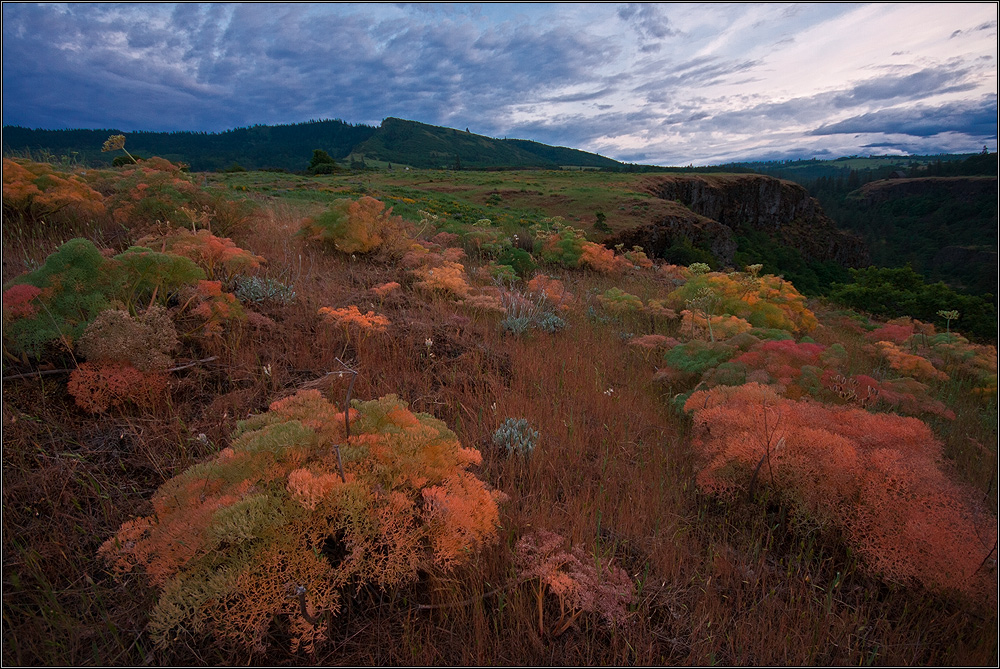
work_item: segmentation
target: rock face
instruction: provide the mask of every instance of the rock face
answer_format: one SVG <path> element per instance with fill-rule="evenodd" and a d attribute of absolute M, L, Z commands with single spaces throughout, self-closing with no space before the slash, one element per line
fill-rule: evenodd
<path fill-rule="evenodd" d="M 737 248 L 735 237 L 741 229 L 763 231 L 780 243 L 793 247 L 810 259 L 836 262 L 845 266 L 862 267 L 868 264 L 868 252 L 861 239 L 839 229 L 804 188 L 794 183 L 762 175 L 658 175 L 647 180 L 644 185 L 646 191 L 660 198 L 677 202 L 686 207 L 691 215 L 673 216 L 652 224 L 620 233 L 612 242 L 641 246 L 657 255 L 685 235 L 697 246 L 708 248 L 723 263 L 731 263 Z"/>
<path fill-rule="evenodd" d="M 924 196 L 931 195 L 948 197 L 961 200 L 969 200 L 997 194 L 997 177 L 982 176 L 984 177 L 925 177 L 874 181 L 864 185 L 850 196 L 868 206 L 873 206 L 888 201 L 913 196 Z"/>

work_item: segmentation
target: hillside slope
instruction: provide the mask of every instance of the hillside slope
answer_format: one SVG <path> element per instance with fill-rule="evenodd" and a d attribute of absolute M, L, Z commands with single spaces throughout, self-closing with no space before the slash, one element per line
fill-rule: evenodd
<path fill-rule="evenodd" d="M 907 263 L 931 281 L 944 281 L 955 288 L 977 294 L 997 293 L 997 177 L 923 177 L 908 179 L 881 180 L 869 183 L 851 193 L 831 213 L 841 226 L 862 235 L 870 245 L 873 261 L 880 266 L 901 266 Z"/>
<path fill-rule="evenodd" d="M 383 161 L 400 163 L 423 168 L 557 167 L 562 166 L 613 167 L 622 165 L 617 161 L 574 149 L 550 146 L 528 140 L 500 140 L 472 133 L 390 117 L 385 119 L 380 127 L 373 135 L 353 149 L 353 153 Z"/>

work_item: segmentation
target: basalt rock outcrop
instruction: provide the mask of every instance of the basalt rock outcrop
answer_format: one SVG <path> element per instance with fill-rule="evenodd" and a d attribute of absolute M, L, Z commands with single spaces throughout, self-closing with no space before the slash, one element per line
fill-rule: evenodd
<path fill-rule="evenodd" d="M 910 197 L 923 197 L 930 196 L 969 200 L 985 196 L 995 196 L 997 189 L 997 177 L 983 176 L 981 177 L 926 177 L 880 180 L 867 183 L 848 197 L 869 206 L 874 206 L 892 200 Z"/>
<path fill-rule="evenodd" d="M 666 248 L 686 237 L 696 246 L 709 249 L 722 263 L 730 264 L 737 249 L 736 238 L 741 230 L 762 231 L 778 242 L 796 249 L 809 259 L 834 262 L 849 267 L 866 267 L 869 260 L 867 248 L 861 239 L 836 227 L 833 221 L 825 215 L 817 201 L 800 185 L 768 176 L 742 175 L 657 175 L 646 180 L 641 188 L 657 197 L 683 205 L 685 211 L 643 226 L 620 232 L 608 244 L 640 245 L 649 253 L 660 256 Z"/>

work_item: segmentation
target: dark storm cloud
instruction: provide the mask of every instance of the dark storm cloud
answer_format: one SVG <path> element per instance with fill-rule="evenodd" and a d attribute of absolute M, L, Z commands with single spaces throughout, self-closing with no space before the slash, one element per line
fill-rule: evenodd
<path fill-rule="evenodd" d="M 995 137 L 997 133 L 997 97 L 993 96 L 976 103 L 959 102 L 933 107 L 899 108 L 886 109 L 857 116 L 835 123 L 824 125 L 812 131 L 813 135 L 876 133 L 909 135 L 917 137 L 927 137 L 950 132 L 957 132 L 980 137 Z"/>
<path fill-rule="evenodd" d="M 420 22 L 317 13 L 305 5 L 178 5 L 159 29 L 141 7 L 118 6 L 118 11 L 71 5 L 64 13 L 45 7 L 4 7 L 4 85 L 18 92 L 17 105 L 5 104 L 5 123 L 39 122 L 40 117 L 61 118 L 63 126 L 77 126 L 108 117 L 107 99 L 131 92 L 125 108 L 109 120 L 140 129 L 180 129 L 190 127 L 191 117 L 201 118 L 198 127 L 216 129 L 257 122 L 282 122 L 336 116 L 355 121 L 376 122 L 393 115 L 435 123 L 468 123 L 491 115 L 520 96 L 536 93 L 540 99 L 568 82 L 589 80 L 588 72 L 614 54 L 616 46 L 565 26 L 541 27 L 507 21 L 482 30 L 460 17 L 438 16 L 436 21 Z M 50 96 L 29 82 L 58 75 L 76 82 L 66 103 L 49 112 Z M 31 60 L 16 58 L 15 53 L 33 53 Z"/>

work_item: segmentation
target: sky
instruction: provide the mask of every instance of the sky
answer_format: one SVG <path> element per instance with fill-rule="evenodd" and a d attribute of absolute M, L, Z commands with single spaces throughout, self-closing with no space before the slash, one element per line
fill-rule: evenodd
<path fill-rule="evenodd" d="M 3 124 L 40 128 L 113 128 L 125 131 L 220 131 L 243 126 L 338 118 L 353 123 L 378 124 L 391 117 L 586 150 L 627 162 L 678 165 L 858 155 L 963 153 L 997 149 L 997 3 L 846 3 L 678 4 L 671 3 L 377 4 L 129 4 L 123 3 L 3 4 Z"/>

